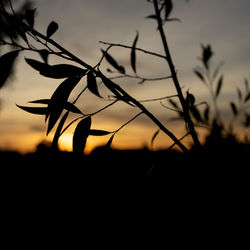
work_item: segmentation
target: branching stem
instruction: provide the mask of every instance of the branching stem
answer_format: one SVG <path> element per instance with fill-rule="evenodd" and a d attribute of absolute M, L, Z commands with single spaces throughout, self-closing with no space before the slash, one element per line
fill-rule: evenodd
<path fill-rule="evenodd" d="M 185 152 L 188 152 L 188 149 L 178 140 L 176 136 L 161 123 L 157 118 L 138 101 L 131 96 L 124 90 L 118 85 L 110 80 L 109 83 L 111 88 L 113 88 L 123 95 L 124 98 L 135 105 L 136 106 L 147 116 L 166 134 Z M 64 48 L 53 40 L 48 38 L 39 32 L 33 29 L 24 23 L 22 23 L 26 30 L 30 32 L 34 35 L 46 41 L 52 45 L 64 54 L 71 58 L 71 60 L 79 64 L 92 72 L 98 77 L 102 79 L 106 78 L 100 71 L 95 69 L 90 65 L 80 59 Z"/>
<path fill-rule="evenodd" d="M 158 5 L 159 5 L 158 1 L 157 0 L 153 0 L 155 10 L 155 14 L 157 19 L 158 27 L 165 52 L 166 55 L 165 58 L 169 66 L 169 67 L 175 87 L 176 88 L 179 99 L 182 106 L 184 117 L 186 123 L 190 133 L 196 146 L 200 146 L 200 143 L 192 121 L 190 115 L 188 105 L 186 105 L 185 98 L 184 98 L 176 72 L 175 67 L 172 60 L 167 41 L 163 27 L 160 10 Z"/>

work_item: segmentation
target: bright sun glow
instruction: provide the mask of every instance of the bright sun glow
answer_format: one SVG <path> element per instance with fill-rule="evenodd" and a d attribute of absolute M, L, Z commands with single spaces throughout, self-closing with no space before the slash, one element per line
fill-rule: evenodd
<path fill-rule="evenodd" d="M 63 134 L 60 139 L 59 142 L 59 146 L 60 150 L 65 151 L 72 151 L 72 143 L 73 133 L 69 133 L 67 134 Z M 104 143 L 104 137 L 101 141 L 100 138 L 92 137 L 88 137 L 86 145 L 84 151 L 85 154 L 90 154 L 93 149 L 97 146 L 99 145 L 103 145 Z"/>

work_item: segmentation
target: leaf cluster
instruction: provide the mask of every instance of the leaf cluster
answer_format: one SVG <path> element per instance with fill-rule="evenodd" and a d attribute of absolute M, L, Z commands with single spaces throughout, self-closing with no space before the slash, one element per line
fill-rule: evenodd
<path fill-rule="evenodd" d="M 204 120 L 210 127 L 210 131 L 219 131 L 222 133 L 230 135 L 232 134 L 233 126 L 234 121 L 241 115 L 239 114 L 244 114 L 245 119 L 242 123 L 245 127 L 249 126 L 250 115 L 248 111 L 250 96 L 249 84 L 247 79 L 245 79 L 244 84 L 245 86 L 243 90 L 238 87 L 236 87 L 237 100 L 233 100 L 229 102 L 229 107 L 232 113 L 233 118 L 228 125 L 229 129 L 226 129 L 225 121 L 222 121 L 218 104 L 218 99 L 221 93 L 223 87 L 224 81 L 224 76 L 220 73 L 220 69 L 223 63 L 219 63 L 213 71 L 211 65 L 211 60 L 214 54 L 212 50 L 210 45 L 206 46 L 202 45 L 202 55 L 200 59 L 202 63 L 202 67 L 197 67 L 193 70 L 195 74 L 208 89 L 211 97 L 211 104 L 206 103 L 206 107 L 204 111 Z M 214 113 L 210 118 L 209 116 L 212 104 Z M 214 127 L 220 128 L 219 130 Z"/>

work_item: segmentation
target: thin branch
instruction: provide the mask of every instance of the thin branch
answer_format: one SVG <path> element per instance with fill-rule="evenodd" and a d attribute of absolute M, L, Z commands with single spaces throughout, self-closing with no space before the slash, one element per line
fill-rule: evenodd
<path fill-rule="evenodd" d="M 137 75 L 130 75 L 125 73 L 125 74 L 118 76 L 108 78 L 114 80 L 116 79 L 129 78 L 141 80 L 141 82 L 150 81 L 157 81 L 164 80 L 172 78 L 172 76 L 168 76 L 155 78 L 149 78 L 141 77 Z M 110 73 L 114 73 L 113 71 Z M 118 71 L 117 73 L 119 73 Z"/>
<path fill-rule="evenodd" d="M 78 120 L 83 118 L 86 116 L 83 116 L 79 117 L 70 122 L 63 130 L 60 134 L 59 138 L 70 126 Z"/>
<path fill-rule="evenodd" d="M 185 121 L 187 125 L 189 131 L 191 135 L 195 145 L 200 146 L 200 142 L 194 127 L 194 125 L 189 112 L 189 108 L 186 104 L 186 102 L 182 92 L 181 88 L 176 72 L 170 52 L 165 34 L 161 18 L 161 15 L 158 4 L 159 4 L 157 0 L 153 0 L 155 12 L 156 17 L 158 25 L 158 28 L 166 55 L 165 58 L 168 64 L 173 80 L 180 102 L 181 103 Z"/>
<path fill-rule="evenodd" d="M 189 132 L 187 133 L 178 140 L 181 141 L 190 134 Z M 177 143 L 173 143 L 167 150 L 168 151 L 170 151 L 176 144 Z"/>
<path fill-rule="evenodd" d="M 167 58 L 163 55 L 153 52 L 139 48 L 135 48 L 135 50 L 148 54 L 158 57 L 165 59 Z M 120 47 L 131 49 L 133 48 L 130 46 L 125 45 L 121 44 L 110 43 L 110 42 L 99 41 L 99 43 L 111 46 Z"/>
<path fill-rule="evenodd" d="M 85 91 L 88 87 L 86 86 L 78 95 L 74 101 L 73 100 L 73 104 L 75 104 L 79 98 Z"/>
<path fill-rule="evenodd" d="M 116 133 L 120 131 L 121 129 L 134 120 L 139 116 L 144 113 L 142 112 L 141 112 L 136 115 L 134 117 L 124 124 L 118 129 L 113 132 Z"/>
<path fill-rule="evenodd" d="M 171 98 L 176 97 L 178 97 L 178 95 L 170 95 L 172 96 L 167 96 L 159 98 L 152 99 L 140 100 L 138 101 L 142 103 L 143 102 L 150 102 L 159 101 Z"/>
<path fill-rule="evenodd" d="M 92 116 L 104 110 L 113 105 L 120 100 L 117 99 L 116 100 L 109 104 L 97 111 L 89 114 L 86 115 L 88 116 Z"/>
<path fill-rule="evenodd" d="M 105 54 L 104 52 L 100 60 L 97 64 L 97 65 L 93 67 L 95 68 L 99 68 L 102 62 L 105 57 L 105 56 L 108 51 L 112 46 L 111 44 L 105 51 Z"/>

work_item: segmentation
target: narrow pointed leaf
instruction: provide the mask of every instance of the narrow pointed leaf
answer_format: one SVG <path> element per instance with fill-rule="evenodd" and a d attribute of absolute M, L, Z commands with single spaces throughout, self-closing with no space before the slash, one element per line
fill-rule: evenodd
<path fill-rule="evenodd" d="M 87 75 L 87 86 L 90 92 L 91 92 L 95 95 L 99 97 L 101 97 L 98 90 L 97 85 L 96 78 L 93 73 L 89 71 Z"/>
<path fill-rule="evenodd" d="M 180 107 L 179 106 L 174 100 L 170 99 L 168 101 L 172 106 L 178 110 L 180 110 Z"/>
<path fill-rule="evenodd" d="M 73 135 L 73 152 L 83 153 L 86 143 L 87 138 L 89 135 L 91 124 L 91 118 L 90 116 L 80 121 L 77 125 Z"/>
<path fill-rule="evenodd" d="M 240 102 L 242 99 L 242 93 L 240 89 L 238 88 L 237 87 L 237 92 L 239 100 Z"/>
<path fill-rule="evenodd" d="M 248 93 L 245 98 L 244 100 L 245 104 L 249 99 L 250 101 L 250 93 Z"/>
<path fill-rule="evenodd" d="M 215 97 L 218 97 L 220 93 L 223 83 L 223 76 L 221 76 L 218 81 L 216 90 Z"/>
<path fill-rule="evenodd" d="M 167 20 L 173 8 L 172 0 L 165 0 L 165 20 Z"/>
<path fill-rule="evenodd" d="M 20 51 L 18 50 L 14 50 L 16 51 L 12 51 L 5 54 L 0 57 L 0 88 L 2 88 L 5 84 L 11 73 L 13 66 L 14 62 Z"/>
<path fill-rule="evenodd" d="M 86 70 L 80 68 L 73 65 L 65 64 L 59 64 L 57 65 L 51 65 L 53 66 L 48 65 L 47 67 L 43 67 L 41 71 L 40 70 L 40 74 L 46 77 L 54 78 L 57 79 L 66 78 L 71 76 L 76 75 L 82 76 L 86 74 Z"/>
<path fill-rule="evenodd" d="M 209 119 L 209 117 L 210 109 L 208 105 L 204 111 L 204 117 L 205 121 L 207 121 L 208 123 Z"/>
<path fill-rule="evenodd" d="M 83 114 L 74 104 L 67 101 L 68 102 L 63 103 L 65 104 L 61 103 L 59 104 L 63 106 L 62 107 L 68 111 L 73 112 L 71 113 Z M 30 101 L 29 103 L 47 104 L 50 104 L 51 103 L 51 99 L 39 99 L 41 100 Z M 54 105 L 56 105 L 55 103 Z"/>
<path fill-rule="evenodd" d="M 61 135 L 61 132 L 64 124 L 69 114 L 69 111 L 65 113 L 61 119 L 59 123 L 53 138 L 52 144 L 52 148 L 57 149 L 58 147 L 58 141 Z"/>
<path fill-rule="evenodd" d="M 238 113 L 238 111 L 236 105 L 232 102 L 230 104 L 232 111 L 235 117 Z"/>
<path fill-rule="evenodd" d="M 247 78 L 245 78 L 244 81 L 245 88 L 246 92 L 249 92 L 249 83 Z"/>
<path fill-rule="evenodd" d="M 149 15 L 145 18 L 152 19 L 157 19 L 157 16 L 155 15 Z"/>
<path fill-rule="evenodd" d="M 196 70 L 194 70 L 194 72 L 202 82 L 206 83 L 205 79 L 200 71 Z"/>
<path fill-rule="evenodd" d="M 105 58 L 110 65 L 111 65 L 120 72 L 123 73 L 125 73 L 125 68 L 117 63 L 117 62 L 107 51 L 101 50 L 104 55 Z"/>
<path fill-rule="evenodd" d="M 32 103 L 43 104 L 49 104 L 51 100 L 49 99 L 41 99 L 37 100 L 31 101 L 28 103 Z"/>
<path fill-rule="evenodd" d="M 73 113 L 79 114 L 83 114 L 80 109 L 73 104 L 74 103 L 66 102 L 64 105 L 64 109 L 65 109 Z"/>
<path fill-rule="evenodd" d="M 195 119 L 196 119 L 197 122 L 202 122 L 202 119 L 199 111 L 196 106 L 193 105 L 190 109 L 190 111 Z"/>
<path fill-rule="evenodd" d="M 113 141 L 114 137 L 115 134 L 113 134 L 108 141 L 106 145 L 107 148 L 110 148 Z"/>
<path fill-rule="evenodd" d="M 80 80 L 81 78 L 77 76 L 72 76 L 63 81 L 58 87 L 53 94 L 51 98 L 51 101 L 48 106 L 49 112 L 49 118 L 47 134 L 50 132 L 59 118 L 62 112 L 65 107 L 65 103 L 66 103 L 71 92 Z"/>
<path fill-rule="evenodd" d="M 131 53 L 131 66 L 135 73 L 136 73 L 136 45 L 139 37 L 139 33 L 137 32 L 136 36 L 133 43 Z"/>
<path fill-rule="evenodd" d="M 28 64 L 34 69 L 40 72 L 41 71 L 49 67 L 49 65 L 38 61 L 33 59 L 25 58 L 26 63 Z"/>
<path fill-rule="evenodd" d="M 42 115 L 46 115 L 48 112 L 48 108 L 42 107 L 30 107 L 17 105 L 15 105 L 19 108 L 27 112 L 34 114 Z"/>
<path fill-rule="evenodd" d="M 54 65 L 52 66 L 46 63 L 43 63 L 33 59 L 31 59 L 25 58 L 26 62 L 33 68 L 38 71 L 39 71 L 40 74 L 46 77 L 58 79 L 66 78 L 71 76 L 76 75 L 83 76 L 86 72 L 86 70 L 80 68 L 73 65 L 66 64 L 62 64 Z"/>
<path fill-rule="evenodd" d="M 114 84 L 111 80 L 104 76 L 101 77 L 103 78 L 101 78 L 104 84 L 116 97 L 117 98 L 118 98 L 122 99 L 122 95 L 118 92 Z"/>
<path fill-rule="evenodd" d="M 57 30 L 59 26 L 58 25 L 56 22 L 53 21 L 48 25 L 46 33 L 47 38 L 50 38 Z"/>
<path fill-rule="evenodd" d="M 104 55 L 105 58 L 113 67 L 117 69 L 119 66 L 115 59 L 107 52 L 103 50 L 101 50 Z"/>
<path fill-rule="evenodd" d="M 188 92 L 187 91 L 186 102 L 189 107 L 193 107 L 195 102 L 195 98 L 194 95 Z"/>
<path fill-rule="evenodd" d="M 158 129 L 154 134 L 152 137 L 151 142 L 151 147 L 152 147 L 155 140 L 160 131 L 160 129 Z"/>
<path fill-rule="evenodd" d="M 89 133 L 89 135 L 96 136 L 104 136 L 109 134 L 112 132 L 101 130 L 99 130 L 91 129 Z"/>

